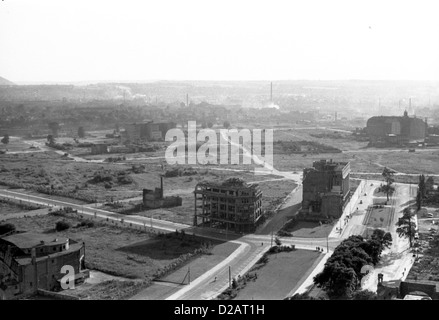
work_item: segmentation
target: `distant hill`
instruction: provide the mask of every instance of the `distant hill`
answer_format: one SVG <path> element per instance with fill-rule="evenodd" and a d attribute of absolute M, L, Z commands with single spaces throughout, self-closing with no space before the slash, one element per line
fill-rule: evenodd
<path fill-rule="evenodd" d="M 0 85 L 15 85 L 14 83 L 4 78 L 0 77 Z"/>

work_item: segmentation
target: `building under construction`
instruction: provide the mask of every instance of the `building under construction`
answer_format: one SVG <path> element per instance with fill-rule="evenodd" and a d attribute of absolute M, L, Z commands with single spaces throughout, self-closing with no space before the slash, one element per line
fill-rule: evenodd
<path fill-rule="evenodd" d="M 248 184 L 241 180 L 236 178 L 232 178 L 220 183 L 216 182 L 202 182 L 197 185 L 194 192 L 195 198 L 195 202 L 194 225 L 230 230 L 236 232 L 249 232 L 253 231 L 262 215 L 262 192 L 257 184 Z"/>

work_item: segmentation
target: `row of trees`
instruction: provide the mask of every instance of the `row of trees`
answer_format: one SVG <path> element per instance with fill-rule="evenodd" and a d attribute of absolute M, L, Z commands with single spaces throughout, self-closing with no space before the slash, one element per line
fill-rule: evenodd
<path fill-rule="evenodd" d="M 352 298 L 361 286 L 361 280 L 364 275 L 364 267 L 370 265 L 376 265 L 380 260 L 382 251 L 386 248 L 390 247 L 392 243 L 392 238 L 391 234 L 380 229 L 376 229 L 369 239 L 364 239 L 362 236 L 354 235 L 345 240 L 337 247 L 332 255 L 325 264 L 323 271 L 314 277 L 314 283 L 320 288 L 326 291 L 331 298 L 342 298 L 347 299 Z"/>

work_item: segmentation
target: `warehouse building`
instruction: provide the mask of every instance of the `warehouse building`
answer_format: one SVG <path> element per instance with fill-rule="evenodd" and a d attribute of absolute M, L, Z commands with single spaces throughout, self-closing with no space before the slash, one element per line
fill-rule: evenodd
<path fill-rule="evenodd" d="M 415 117 L 409 117 L 407 111 L 405 111 L 403 116 L 379 116 L 373 117 L 368 120 L 366 129 L 371 146 L 386 145 L 406 145 L 416 143 L 423 143 L 427 135 L 427 122 Z"/>

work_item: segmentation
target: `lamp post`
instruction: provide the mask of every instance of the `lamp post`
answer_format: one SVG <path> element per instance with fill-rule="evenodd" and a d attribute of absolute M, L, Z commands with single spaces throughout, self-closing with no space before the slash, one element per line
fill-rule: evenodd
<path fill-rule="evenodd" d="M 327 239 L 327 251 L 329 254 L 329 234 L 328 232 Z"/>

